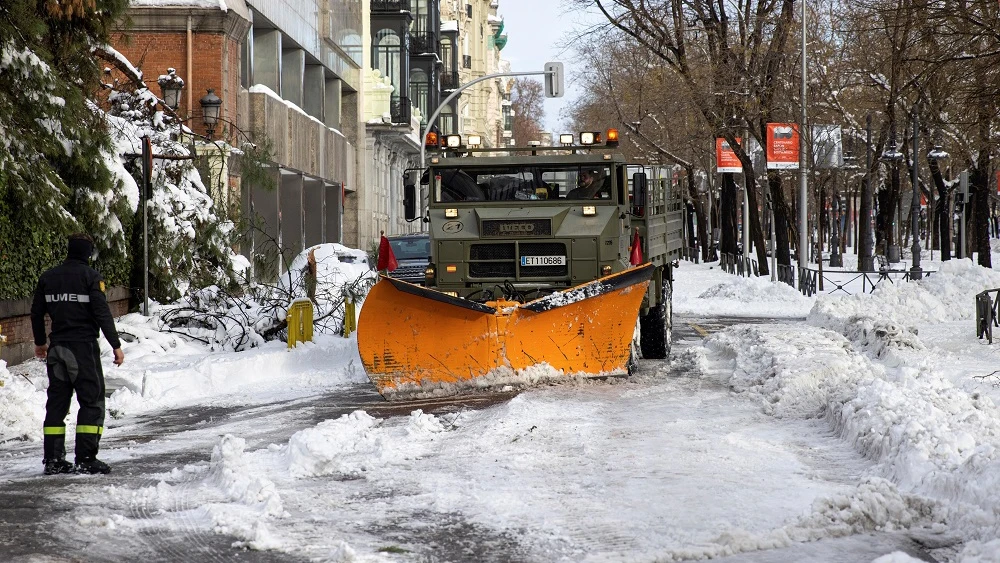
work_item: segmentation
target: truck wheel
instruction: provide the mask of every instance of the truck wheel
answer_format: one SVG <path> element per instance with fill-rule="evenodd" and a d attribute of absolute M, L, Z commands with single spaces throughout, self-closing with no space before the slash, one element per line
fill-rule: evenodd
<path fill-rule="evenodd" d="M 651 308 L 647 314 L 640 317 L 640 347 L 643 358 L 658 359 L 667 359 L 670 350 L 672 331 L 672 286 L 670 280 L 665 280 L 662 286 L 660 303 L 655 307 Z"/>
<path fill-rule="evenodd" d="M 640 323 L 638 320 L 630 344 L 629 357 L 627 363 L 627 372 L 629 376 L 634 376 L 638 369 L 638 360 L 642 357 L 641 348 L 641 332 Z"/>

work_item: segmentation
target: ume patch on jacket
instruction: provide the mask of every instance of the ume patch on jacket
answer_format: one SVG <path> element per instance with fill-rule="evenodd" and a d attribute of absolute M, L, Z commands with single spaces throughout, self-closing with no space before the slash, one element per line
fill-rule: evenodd
<path fill-rule="evenodd" d="M 45 294 L 45 300 L 47 303 L 64 302 L 77 302 L 86 303 L 90 302 L 90 295 L 80 294 L 60 293 L 62 294 Z"/>

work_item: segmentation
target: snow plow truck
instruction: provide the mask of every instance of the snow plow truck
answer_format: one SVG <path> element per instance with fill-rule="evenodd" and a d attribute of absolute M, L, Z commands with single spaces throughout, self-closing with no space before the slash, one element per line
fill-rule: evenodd
<path fill-rule="evenodd" d="M 617 151 L 617 130 L 600 133 L 583 132 L 564 147 L 478 148 L 457 135 L 438 140 L 428 134 L 428 145 L 433 145 L 426 170 L 408 171 L 404 180 L 404 207 L 407 220 L 423 219 L 430 236 L 430 258 L 423 286 L 383 276 L 367 295 L 358 323 L 357 340 L 362 363 L 380 394 L 387 399 L 444 395 L 551 377 L 600 377 L 628 375 L 638 358 L 666 358 L 670 350 L 672 280 L 682 244 L 682 205 L 662 171 L 631 165 Z M 418 217 L 417 197 L 427 202 Z"/>

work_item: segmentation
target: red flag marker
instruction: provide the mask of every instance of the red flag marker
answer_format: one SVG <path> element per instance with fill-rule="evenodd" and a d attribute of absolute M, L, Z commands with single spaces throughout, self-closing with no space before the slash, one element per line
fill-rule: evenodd
<path fill-rule="evenodd" d="M 641 243 L 638 228 L 635 228 L 634 234 L 630 250 L 630 263 L 633 265 L 638 265 L 643 263 L 643 259 L 641 247 Z"/>
<path fill-rule="evenodd" d="M 384 270 L 391 272 L 398 268 L 398 264 L 391 246 L 388 240 L 383 233 L 380 240 L 377 267 L 378 270 Z"/>

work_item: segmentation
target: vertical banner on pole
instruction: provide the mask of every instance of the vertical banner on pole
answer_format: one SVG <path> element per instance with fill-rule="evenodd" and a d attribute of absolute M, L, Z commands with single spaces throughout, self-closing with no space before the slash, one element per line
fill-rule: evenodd
<path fill-rule="evenodd" d="M 798 125 L 794 123 L 767 123 L 766 128 L 766 155 L 767 169 L 798 169 L 800 157 L 800 143 Z"/>
<path fill-rule="evenodd" d="M 742 164 L 729 144 L 724 138 L 720 137 L 716 139 L 716 143 L 717 173 L 743 173 Z M 736 143 L 742 143 L 741 138 L 736 138 Z"/>

